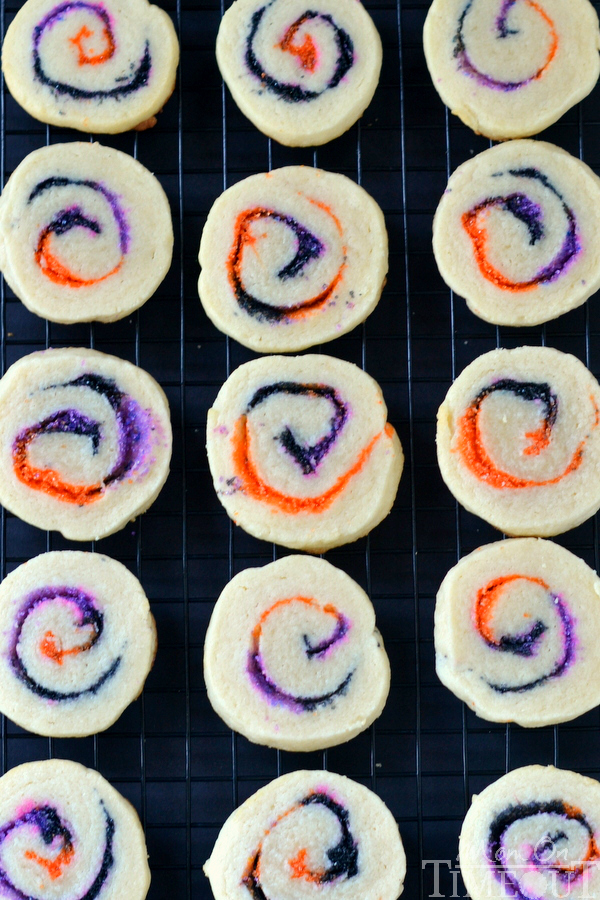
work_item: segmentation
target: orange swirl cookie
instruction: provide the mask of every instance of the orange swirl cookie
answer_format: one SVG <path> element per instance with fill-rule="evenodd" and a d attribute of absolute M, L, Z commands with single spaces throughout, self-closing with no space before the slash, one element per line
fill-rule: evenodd
<path fill-rule="evenodd" d="M 52 321 L 66 323 L 95 320 L 112 321 L 121 318 L 140 306 L 152 295 L 167 273 L 172 258 L 173 234 L 169 204 L 161 185 L 154 176 L 131 156 L 95 143 L 52 144 L 33 152 L 15 169 L 0 198 L 0 267 L 11 288 L 30 310 Z"/>
<path fill-rule="evenodd" d="M 375 620 L 373 607 L 364 591 L 342 571 L 323 560 L 304 556 L 289 556 L 263 567 L 242 571 L 227 586 L 217 601 L 207 632 L 204 655 L 204 673 L 210 703 L 227 724 L 256 743 L 294 751 L 312 751 L 349 740 L 369 726 L 380 715 L 389 691 L 390 667 Z"/>
<path fill-rule="evenodd" d="M 593 90 L 600 72 L 600 31 L 597 13 L 589 0 L 433 0 L 427 17 L 423 34 L 426 59 L 433 83 L 445 104 L 476 132 L 498 140 L 533 135 L 548 127 Z"/>
<path fill-rule="evenodd" d="M 576 526 L 592 516 L 600 505 L 600 386 L 588 369 L 574 357 L 546 347 L 522 347 L 512 350 L 496 350 L 479 357 L 464 370 L 453 384 L 438 412 L 437 439 L 438 461 L 445 482 L 459 502 L 469 510 L 508 534 L 546 536 L 560 533 Z"/>
<path fill-rule="evenodd" d="M 433 229 L 433 248 L 441 275 L 452 289 L 465 298 L 471 310 L 485 320 L 497 324 L 519 326 L 538 324 L 554 318 L 580 305 L 600 287 L 600 262 L 597 248 L 600 241 L 600 180 L 588 166 L 554 145 L 539 141 L 508 141 L 482 153 L 462 165 L 453 173 L 436 212 Z"/>
<path fill-rule="evenodd" d="M 317 896 L 333 900 L 394 900 L 402 893 L 406 867 L 404 850 L 394 817 L 379 797 L 367 788 L 347 778 L 329 771 L 295 771 L 276 779 L 246 800 L 226 821 L 204 870 L 210 881 L 215 900 L 301 900 Z"/>
<path fill-rule="evenodd" d="M 206 313 L 218 328 L 259 353 L 295 351 L 338 337 L 365 320 L 378 303 L 388 268 L 388 241 L 383 214 L 375 201 L 358 185 L 345 176 L 296 165 L 249 177 L 233 186 L 220 196 L 210 211 L 201 240 L 199 294 Z"/>
<path fill-rule="evenodd" d="M 387 411 L 379 386 L 371 377 L 354 365 L 328 356 L 308 355 L 297 357 L 265 357 L 242 365 L 226 381 L 207 416 L 207 452 L 215 489 L 228 514 L 250 534 L 265 540 L 316 553 L 355 540 L 365 535 L 389 513 L 394 501 L 403 465 L 403 455 L 398 437 L 390 424 L 386 423 Z"/>
<path fill-rule="evenodd" d="M 382 57 L 381 41 L 372 19 L 358 0 L 320 0 L 307 6 L 305 0 L 236 0 L 224 15 L 217 38 L 216 50 L 219 67 L 237 105 L 256 127 L 281 143 L 292 146 L 320 145 L 336 137 L 353 125 L 370 103 L 378 83 Z"/>
<path fill-rule="evenodd" d="M 538 727 L 570 720 L 600 704 L 600 685 L 597 674 L 600 669 L 600 580 L 593 570 L 567 550 L 551 542 L 533 538 L 500 541 L 480 548 L 462 559 L 446 576 L 438 592 L 435 614 L 436 671 L 441 681 L 483 718 L 493 721 L 514 721 L 525 727 Z"/>
<path fill-rule="evenodd" d="M 95 540 L 117 531 L 154 502 L 168 475 L 172 440 L 168 402 L 161 388 L 149 374 L 129 362 L 86 348 L 65 348 L 35 352 L 13 364 L 0 381 L 0 503 L 26 521 L 41 528 L 60 531 L 70 540 Z"/>
<path fill-rule="evenodd" d="M 179 46 L 171 18 L 161 9 L 143 0 L 57 0 L 27 0 L 8 27 L 2 50 L 2 67 L 8 87 L 15 100 L 37 119 L 58 126 L 75 128 L 85 132 L 118 133 L 135 127 L 148 128 L 156 123 L 154 115 L 160 111 L 173 91 L 179 56 Z"/>

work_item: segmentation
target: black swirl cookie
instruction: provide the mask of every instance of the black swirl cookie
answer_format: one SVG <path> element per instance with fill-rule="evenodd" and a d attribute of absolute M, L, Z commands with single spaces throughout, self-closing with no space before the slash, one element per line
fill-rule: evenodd
<path fill-rule="evenodd" d="M 600 72 L 600 32 L 596 10 L 587 0 L 440 0 L 433 0 L 424 27 L 424 46 L 428 67 L 435 87 L 446 105 L 476 132 L 498 140 L 533 135 L 549 126 L 592 90 Z"/>
<path fill-rule="evenodd" d="M 160 111 L 173 91 L 179 56 L 179 46 L 171 18 L 161 9 L 143 0 L 61 0 L 27 0 L 8 27 L 2 50 L 2 67 L 8 87 L 15 100 L 37 119 L 51 124 L 97 133 L 118 133 L 135 127 L 148 128 L 156 123 L 154 115 Z"/>
<path fill-rule="evenodd" d="M 172 440 L 168 404 L 162 389 L 146 371 L 115 357 L 84 348 L 66 348 L 36 352 L 14 363 L 0 381 L 0 502 L 14 514 L 41 528 L 60 531 L 71 540 L 94 540 L 112 533 L 152 505 L 168 476 Z"/>
<path fill-rule="evenodd" d="M 600 894 L 600 783 L 573 772 L 552 767 L 528 766 L 510 772 L 475 796 L 462 826 L 459 851 L 462 875 L 471 900 L 555 900 L 559 898 L 597 898 Z"/>
<path fill-rule="evenodd" d="M 240 109 L 261 131 L 282 143 L 293 146 L 320 145 L 345 132 L 363 113 L 371 101 L 378 82 L 382 57 L 381 40 L 372 20 L 358 0 L 321 0 L 317 5 L 308 5 L 302 0 L 236 0 L 223 17 L 217 40 L 217 60 L 224 79 Z"/>
<path fill-rule="evenodd" d="M 254 536 L 297 549 L 318 553 L 365 535 L 389 513 L 395 497 L 403 464 L 403 454 L 397 434 L 386 420 L 387 410 L 378 384 L 355 365 L 327 356 L 307 355 L 300 357 L 265 357 L 240 366 L 225 383 L 208 413 L 207 444 L 209 462 L 217 495 L 234 521 Z"/>
<path fill-rule="evenodd" d="M 52 321 L 66 323 L 95 320 L 112 321 L 121 318 L 140 306 L 152 295 L 167 273 L 172 258 L 173 234 L 169 204 L 162 187 L 154 176 L 133 158 L 116 150 L 95 144 L 75 143 L 51 145 L 33 152 L 19 165 L 9 180 L 0 199 L 0 269 L 13 290 L 30 310 Z"/>
<path fill-rule="evenodd" d="M 204 870 L 210 880 L 215 900 L 297 900 L 318 895 L 329 898 L 395 900 L 402 892 L 406 863 L 402 842 L 393 816 L 376 794 L 345 777 L 325 771 L 297 771 L 278 778 L 246 800 L 226 821 Z"/>
<path fill-rule="evenodd" d="M 351 330 L 371 313 L 380 297 L 388 267 L 388 240 L 383 215 L 377 203 L 357 184 L 344 176 L 302 166 L 293 166 L 249 177 L 226 190 L 211 208 L 201 240 L 199 294 L 206 313 L 218 328 L 252 349 L 262 352 L 296 351 L 335 338 Z"/>
<path fill-rule="evenodd" d="M 440 273 L 451 288 L 464 297 L 474 314 L 492 323 L 516 326 L 539 324 L 554 318 L 580 305 L 600 287 L 600 271 L 596 250 L 600 237 L 600 181 L 590 168 L 561 149 L 545 142 L 524 140 L 507 142 L 487 150 L 460 166 L 453 174 L 436 212 L 433 231 L 433 247 Z"/>
<path fill-rule="evenodd" d="M 457 499 L 467 509 L 508 534 L 517 535 L 550 536 L 573 528 L 591 516 L 600 505 L 600 386 L 588 369 L 575 357 L 547 347 L 522 347 L 512 350 L 496 350 L 479 357 L 465 369 L 455 381 L 438 411 L 437 438 L 438 461 L 444 481 Z"/>
<path fill-rule="evenodd" d="M 462 559 L 446 576 L 437 595 L 435 618 L 436 671 L 441 681 L 483 718 L 493 721 L 514 721 L 523 726 L 536 727 L 570 720 L 600 704 L 600 687 L 597 676 L 600 665 L 600 579 L 584 562 L 565 549 L 549 541 L 528 538 L 501 541 L 480 548 Z"/>
<path fill-rule="evenodd" d="M 134 808 L 97 772 L 72 761 L 51 759 L 24 764 L 12 769 L 0 779 L 0 882 L 3 896 L 10 900 L 122 900 L 144 900 L 151 885 L 143 830 Z"/>
<path fill-rule="evenodd" d="M 218 598 L 207 633 L 204 654 L 204 674 L 210 703 L 227 724 L 254 742 L 295 751 L 311 751 L 347 741 L 368 727 L 382 711 L 389 691 L 390 668 L 380 635 L 376 629 L 373 607 L 364 591 L 343 572 L 323 560 L 302 556 L 288 556 L 262 568 L 248 569 L 236 575 Z"/>
<path fill-rule="evenodd" d="M 148 601 L 139 582 L 122 564 L 103 555 L 79 552 L 49 552 L 31 560 L 10 573 L 0 586 L 0 710 L 23 728 L 39 734 L 61 737 L 74 737 L 97 733 L 109 727 L 140 692 L 154 659 L 156 644 L 156 632 Z"/>

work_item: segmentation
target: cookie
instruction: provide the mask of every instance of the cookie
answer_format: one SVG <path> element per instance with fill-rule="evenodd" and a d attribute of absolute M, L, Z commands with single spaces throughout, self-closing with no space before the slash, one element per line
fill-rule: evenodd
<path fill-rule="evenodd" d="M 283 144 L 294 146 L 306 146 L 323 144 L 343 133 L 360 118 L 371 101 L 378 83 L 382 57 L 381 39 L 371 18 L 358 0 L 322 0 L 308 7 L 303 0 L 235 0 L 222 19 L 216 43 L 217 61 L 223 77 L 238 107 L 259 130 Z"/>
<path fill-rule="evenodd" d="M 50 759 L 23 764 L 12 769 L 0 779 L 0 877 L 3 895 L 11 900 L 71 898 L 75 900 L 144 900 L 149 889 L 150 879 L 144 835 L 136 810 L 96 771 L 69 760 Z"/>
<path fill-rule="evenodd" d="M 70 143 L 47 146 L 31 153 L 14 172 L 0 198 L 0 268 L 12 289 L 31 311 L 54 322 L 69 323 L 95 320 L 110 322 L 126 316 L 145 302 L 163 280 L 171 264 L 173 241 L 173 231 L 168 200 L 158 180 L 137 161 L 120 151 L 90 143 Z"/>
<path fill-rule="evenodd" d="M 600 579 L 584 562 L 560 546 L 540 539 L 526 538 L 501 541 L 480 548 L 462 559 L 446 576 L 438 592 L 435 613 L 436 672 L 441 681 L 484 719 L 501 722 L 514 721 L 525 727 L 538 727 L 571 720 L 600 704 L 600 688 L 597 677 L 600 666 Z"/>
<path fill-rule="evenodd" d="M 465 298 L 471 310 L 486 321 L 502 325 L 521 326 L 541 324 L 580 305 L 600 287 L 600 270 L 597 248 L 600 238 L 600 179 L 584 163 L 550 143 L 526 140 L 508 142 L 485 151 L 462 165 L 452 175 L 436 212 L 433 229 L 433 249 L 441 275 L 453 290 Z"/>
<path fill-rule="evenodd" d="M 307 167 L 292 166 L 249 177 L 225 191 L 211 209 L 201 238 L 199 294 L 205 311 L 217 328 L 258 352 L 291 352 L 333 339 L 351 330 L 372 312 L 380 298 L 388 268 L 388 240 L 383 215 L 377 203 L 363 189 L 347 177 Z"/>
<path fill-rule="evenodd" d="M 378 384 L 355 365 L 328 356 L 307 355 L 300 357 L 265 357 L 242 365 L 226 380 L 207 416 L 207 452 L 212 476 L 219 499 L 235 522 L 256 537 L 296 549 L 318 553 L 364 536 L 389 513 L 395 497 L 403 464 L 402 448 L 393 427 L 386 422 L 387 410 Z"/>
<path fill-rule="evenodd" d="M 152 505 L 168 476 L 172 440 L 168 403 L 162 389 L 148 373 L 128 362 L 87 348 L 64 348 L 35 352 L 13 364 L 0 381 L 0 503 L 16 515 L 39 528 L 59 531 L 69 540 L 97 540 L 114 532 Z"/>
<path fill-rule="evenodd" d="M 0 711 L 22 727 L 35 733 L 58 737 L 78 737 L 96 733 L 109 727 L 140 693 L 153 662 L 156 648 L 156 632 L 148 601 L 139 582 L 121 563 L 99 554 L 66 551 L 45 553 L 23 564 L 9 574 L 0 586 Z"/>
<path fill-rule="evenodd" d="M 597 898 L 600 890 L 600 785 L 597 781 L 567 770 L 533 765 L 513 770 L 476 795 L 463 823 L 459 851 L 462 875 L 471 900 L 532 900 L 554 900 L 559 897 Z"/>
<path fill-rule="evenodd" d="M 219 597 L 207 631 L 204 653 L 204 673 L 210 704 L 229 726 L 256 743 L 294 751 L 312 751 L 345 742 L 363 731 L 381 714 L 389 691 L 390 667 L 376 623 L 372 604 L 362 589 L 344 573 L 324 560 L 300 556 L 288 556 L 261 568 L 248 569 L 235 576 Z"/>
<path fill-rule="evenodd" d="M 600 387 L 588 369 L 575 357 L 547 347 L 522 347 L 512 350 L 495 350 L 480 356 L 463 371 L 451 387 L 438 411 L 437 434 L 438 461 L 443 479 L 458 501 L 468 510 L 510 535 L 549 536 L 574 528 L 595 513 L 600 506 Z"/>
<path fill-rule="evenodd" d="M 434 86 L 450 110 L 476 132 L 497 140 L 524 137 L 538 133 L 556 121 L 569 109 L 589 94 L 595 85 L 600 71 L 600 30 L 596 12 L 589 0 L 442 0 L 434 0 L 427 16 L 423 34 L 425 55 Z"/>
<path fill-rule="evenodd" d="M 406 861 L 401 839 L 393 816 L 378 796 L 365 787 L 345 777 L 325 771 L 296 771 L 278 778 L 246 800 L 226 821 L 204 870 L 210 881 L 215 900 L 292 900 L 322 894 L 333 900 L 339 897 L 345 900 L 395 900 L 401 892 L 406 870 Z"/>
<path fill-rule="evenodd" d="M 143 0 L 127 0 L 127 4 L 114 0 L 27 0 L 8 27 L 2 50 L 2 67 L 8 88 L 16 101 L 33 117 L 50 124 L 96 133 L 119 133 L 135 127 L 148 128 L 156 123 L 155 114 L 161 110 L 173 91 L 179 57 L 179 45 L 171 19 L 163 10 Z"/>

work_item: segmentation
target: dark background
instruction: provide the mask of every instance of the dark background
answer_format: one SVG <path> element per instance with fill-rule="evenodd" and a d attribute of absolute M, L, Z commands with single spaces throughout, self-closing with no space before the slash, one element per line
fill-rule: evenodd
<path fill-rule="evenodd" d="M 173 266 L 163 285 L 137 314 L 111 325 L 59 326 L 35 317 L 1 284 L 0 331 L 3 370 L 22 355 L 49 346 L 86 345 L 137 362 L 159 380 L 169 396 L 175 436 L 172 473 L 156 504 L 140 520 L 95 545 L 73 545 L 55 533 L 48 535 L 1 511 L 0 566 L 3 574 L 45 549 L 93 548 L 123 561 L 142 580 L 158 624 L 159 651 L 144 694 L 108 732 L 87 739 L 61 740 L 32 736 L 2 718 L 0 736 L 1 771 L 25 761 L 53 756 L 71 758 L 96 768 L 136 805 L 145 827 L 153 877 L 150 899 L 207 900 L 213 895 L 201 869 L 223 822 L 236 805 L 274 777 L 297 768 L 330 768 L 374 788 L 397 816 L 408 857 L 407 898 L 425 898 L 433 894 L 433 866 L 422 870 L 421 859 L 456 861 L 458 833 L 471 796 L 509 769 L 532 763 L 551 763 L 599 777 L 600 725 L 598 709 L 563 726 L 532 730 L 490 724 L 478 719 L 436 680 L 432 639 L 434 596 L 444 575 L 460 556 L 501 535 L 458 507 L 440 479 L 435 457 L 435 413 L 454 376 L 478 355 L 499 346 L 544 343 L 576 355 L 600 376 L 600 306 L 597 299 L 545 326 L 520 330 L 490 326 L 471 315 L 462 299 L 451 295 L 437 272 L 430 245 L 432 215 L 452 169 L 489 145 L 448 113 L 433 88 L 424 61 L 420 37 L 429 0 L 365 0 L 384 41 L 381 83 L 363 120 L 342 137 L 317 150 L 284 148 L 259 133 L 239 112 L 222 86 L 213 49 L 223 7 L 217 0 L 163 0 L 182 38 L 182 62 L 177 87 L 153 131 L 101 137 L 101 142 L 134 155 L 159 177 L 171 201 L 176 236 Z M 408 459 L 393 512 L 368 538 L 326 555 L 370 592 L 392 666 L 392 688 L 385 711 L 373 728 L 349 743 L 322 753 L 292 754 L 255 746 L 228 730 L 208 705 L 202 675 L 203 637 L 215 600 L 231 576 L 245 567 L 265 564 L 285 551 L 249 537 L 231 523 L 214 495 L 204 448 L 206 412 L 228 373 L 254 355 L 217 331 L 203 314 L 196 291 L 198 243 L 208 208 L 223 189 L 250 174 L 289 164 L 317 165 L 359 180 L 383 207 L 390 236 L 390 274 L 380 304 L 364 326 L 324 347 L 324 351 L 362 365 L 379 381 Z M 4 88 L 1 97 L 0 172 L 2 184 L 27 153 L 48 143 L 88 139 L 85 135 L 39 124 L 19 108 Z M 600 170 L 600 88 L 542 135 Z M 598 517 L 557 540 L 598 569 Z M 453 895 L 453 878 L 443 865 L 439 897 Z M 1 0 L 2 25 L 5 29 L 20 4 Z"/>

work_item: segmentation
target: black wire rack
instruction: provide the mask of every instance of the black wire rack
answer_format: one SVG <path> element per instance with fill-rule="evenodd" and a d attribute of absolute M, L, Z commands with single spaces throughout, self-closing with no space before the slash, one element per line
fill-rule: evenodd
<path fill-rule="evenodd" d="M 329 768 L 366 784 L 382 797 L 398 820 L 410 864 L 404 889 L 408 898 L 464 896 L 456 859 L 459 829 L 472 795 L 511 768 L 532 763 L 555 764 L 600 777 L 600 721 L 597 709 L 566 725 L 532 730 L 480 721 L 437 681 L 434 670 L 433 601 L 443 576 L 462 554 L 499 537 L 498 532 L 458 507 L 441 481 L 435 458 L 435 413 L 454 377 L 477 356 L 500 345 L 547 344 L 575 354 L 600 377 L 600 308 L 597 299 L 545 326 L 525 329 L 495 328 L 475 318 L 441 281 L 431 251 L 431 218 L 452 169 L 489 145 L 448 113 L 433 88 L 424 61 L 420 36 L 429 0 L 364 0 L 384 40 L 381 83 L 363 119 L 342 137 L 316 150 L 285 148 L 263 136 L 240 114 L 223 86 L 214 57 L 215 39 L 226 0 L 163 0 L 181 36 L 182 56 L 177 89 L 151 132 L 99 137 L 102 143 L 132 154 L 158 176 L 171 201 L 176 236 L 173 266 L 163 285 L 139 312 L 117 323 L 68 326 L 50 324 L 28 312 L 3 283 L 0 289 L 0 333 L 3 370 L 23 355 L 49 346 L 88 345 L 140 364 L 160 381 L 170 400 L 175 439 L 172 474 L 152 510 L 117 534 L 84 548 L 99 550 L 124 562 L 143 582 L 158 624 L 159 652 L 144 693 L 107 732 L 85 739 L 48 739 L 31 735 L 3 718 L 0 727 L 0 764 L 3 771 L 25 761 L 53 756 L 74 759 L 99 770 L 136 806 L 145 828 L 153 879 L 149 899 L 210 900 L 212 893 L 201 868 L 227 815 L 253 792 L 280 774 L 299 768 Z M 227 729 L 208 704 L 202 674 L 203 639 L 214 602 L 228 580 L 242 568 L 265 564 L 285 551 L 254 539 L 232 525 L 213 492 L 204 448 L 206 413 L 228 373 L 254 355 L 219 333 L 205 317 L 197 298 L 197 251 L 204 218 L 220 191 L 250 174 L 289 164 L 314 165 L 349 175 L 364 186 L 384 208 L 390 239 L 390 272 L 381 303 L 365 324 L 322 350 L 360 365 L 379 381 L 407 456 L 395 509 L 370 537 L 326 555 L 370 593 L 392 665 L 392 687 L 385 711 L 372 728 L 348 744 L 319 753 L 295 754 L 255 746 Z M 88 139 L 81 133 L 42 125 L 22 111 L 4 88 L 0 97 L 0 173 L 3 183 L 27 153 L 48 143 Z M 600 170 L 600 92 L 599 88 L 542 135 Z M 81 547 L 40 531 L 0 511 L 0 565 L 3 575 L 40 551 Z M 598 570 L 598 527 L 596 517 L 558 540 Z M 1 37 L 21 3 L 1 0 Z"/>

